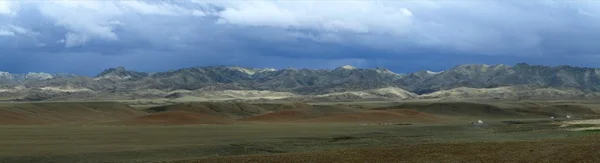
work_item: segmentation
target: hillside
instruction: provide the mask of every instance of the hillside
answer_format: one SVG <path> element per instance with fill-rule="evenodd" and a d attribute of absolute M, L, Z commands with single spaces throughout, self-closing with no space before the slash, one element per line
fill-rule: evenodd
<path fill-rule="evenodd" d="M 260 104 L 256 104 L 236 102 L 191 102 L 185 103 L 171 105 L 161 106 L 149 108 L 145 110 L 146 112 L 155 113 L 174 111 L 181 111 L 201 114 L 213 116 L 218 117 L 225 117 L 235 119 L 249 117 L 269 113 L 274 111 L 287 110 L 302 108 L 307 107 L 311 107 L 310 105 L 303 103 L 288 103 Z"/>
<path fill-rule="evenodd" d="M 55 124 L 73 123 L 92 122 L 104 122 L 133 118 L 139 116 L 145 115 L 148 113 L 137 110 L 124 104 L 111 102 L 82 102 L 72 103 L 50 102 L 45 102 L 43 103 L 8 103 L 0 104 L 0 125 L 32 125 Z"/>
<path fill-rule="evenodd" d="M 596 115 L 597 113 L 590 108 L 578 105 L 551 104 L 533 103 L 520 103 L 514 106 L 507 107 L 507 106 L 502 107 L 490 104 L 480 103 L 456 102 L 446 102 L 420 103 L 414 102 L 412 103 L 404 103 L 399 105 L 383 107 L 373 108 L 370 110 L 386 110 L 409 109 L 435 115 L 458 116 L 494 117 L 512 117 L 527 116 L 540 117 L 557 116 L 574 115 L 581 116 Z"/>
<path fill-rule="evenodd" d="M 445 90 L 438 91 L 431 93 L 418 96 L 421 98 L 428 98 L 449 100 L 464 99 L 545 99 L 568 98 L 572 98 L 577 97 L 582 98 L 586 93 L 582 91 L 575 89 L 567 89 L 547 88 L 539 87 L 517 86 L 501 86 L 503 87 L 489 88 L 474 88 L 462 87 Z"/>
<path fill-rule="evenodd" d="M 376 104 L 311 104 L 299 102 L 291 103 L 255 103 L 233 102 L 191 102 L 152 107 L 144 109 L 137 109 L 121 103 L 111 102 L 34 102 L 32 103 L 0 103 L 0 125 L 52 125 L 57 124 L 112 125 L 185 125 L 208 124 L 261 123 L 435 123 L 445 121 L 465 121 L 465 118 L 546 118 L 550 116 L 563 117 L 567 115 L 580 118 L 599 115 L 587 105 L 570 104 L 519 102 L 511 105 L 498 106 L 488 103 L 450 102 L 415 102 Z"/>

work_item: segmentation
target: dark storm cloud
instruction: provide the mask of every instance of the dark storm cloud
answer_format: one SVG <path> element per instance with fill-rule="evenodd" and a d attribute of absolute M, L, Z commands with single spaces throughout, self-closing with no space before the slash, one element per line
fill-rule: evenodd
<path fill-rule="evenodd" d="M 189 1 L 0 1 L 0 70 L 18 73 L 33 71 L 58 72 L 70 72 L 92 76 L 108 67 L 121 66 L 140 71 L 161 71 L 186 67 L 218 65 L 285 68 L 331 68 L 347 64 L 365 68 L 386 67 L 396 72 L 409 72 L 428 69 L 437 71 L 468 63 L 511 64 L 522 62 L 550 65 L 566 64 L 597 67 L 593 61 L 598 57 L 600 34 L 600 2 L 590 1 L 351 1 Z"/>

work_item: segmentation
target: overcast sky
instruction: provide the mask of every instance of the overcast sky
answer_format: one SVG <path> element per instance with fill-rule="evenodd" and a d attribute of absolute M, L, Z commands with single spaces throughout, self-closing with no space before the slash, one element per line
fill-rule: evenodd
<path fill-rule="evenodd" d="M 123 66 L 133 70 L 150 72 L 198 66 L 222 65 L 267 68 L 333 68 L 347 64 L 363 68 L 385 67 L 395 72 L 405 73 L 423 70 L 439 71 L 461 64 L 512 64 L 523 62 L 534 64 L 600 67 L 600 21 L 600 1 L 537 1 L 531 0 L 509 1 L 467 0 L 437 1 L 377 1 L 373 0 L 349 1 L 334 0 L 328 1 L 318 0 L 228 1 L 184 0 L 114 1 L 107 0 L 89 1 L 80 0 L 66 1 L 0 0 L 0 70 L 13 73 L 36 72 L 65 72 L 83 75 L 94 75 L 109 67 Z"/>

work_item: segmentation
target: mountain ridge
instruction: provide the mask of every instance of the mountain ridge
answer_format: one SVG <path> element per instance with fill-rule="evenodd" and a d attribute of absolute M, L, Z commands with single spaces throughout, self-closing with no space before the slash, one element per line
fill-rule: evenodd
<path fill-rule="evenodd" d="M 155 90 L 166 93 L 179 90 L 196 91 L 247 90 L 287 92 L 299 95 L 307 95 L 311 96 L 349 92 L 354 95 L 368 94 L 360 91 L 371 91 L 384 88 L 396 88 L 404 90 L 410 94 L 423 95 L 460 88 L 469 88 L 493 91 L 499 91 L 490 88 L 521 86 L 527 86 L 534 90 L 549 92 L 561 92 L 538 89 L 537 87 L 561 90 L 572 89 L 585 93 L 600 92 L 600 69 L 587 67 L 530 65 L 525 63 L 518 63 L 513 66 L 503 65 L 469 64 L 459 65 L 444 71 L 436 72 L 426 70 L 405 74 L 395 73 L 382 67 L 372 69 L 358 68 L 348 65 L 341 66 L 334 69 L 280 69 L 216 66 L 194 67 L 151 73 L 128 70 L 123 67 L 109 68 L 92 77 L 41 73 L 15 74 L 0 71 L 0 88 L 4 88 L 0 96 L 26 96 L 34 94 L 54 94 L 45 96 L 51 97 L 86 93 L 86 97 L 101 94 L 133 94 L 150 90 Z M 479 94 L 489 95 L 485 93 L 458 93 L 462 95 L 472 97 Z M 510 96 L 523 95 L 530 95 L 525 93 L 509 93 Z M 542 96 L 552 94 L 541 92 L 533 95 Z M 572 91 L 565 93 L 558 93 L 567 95 Z M 445 94 L 458 94 L 456 93 L 441 93 Z M 515 91 L 518 89 L 507 89 Z"/>

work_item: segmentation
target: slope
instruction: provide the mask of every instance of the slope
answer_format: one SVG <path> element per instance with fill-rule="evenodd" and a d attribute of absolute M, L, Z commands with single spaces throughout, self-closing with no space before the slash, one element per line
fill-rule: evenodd
<path fill-rule="evenodd" d="M 151 114 L 133 118 L 134 119 L 120 121 L 111 123 L 112 124 L 138 125 L 182 125 L 205 124 L 230 124 L 234 123 L 234 120 L 221 117 L 217 117 L 208 115 L 191 112 L 179 111 L 166 111 L 168 112 L 163 112 Z"/>
<path fill-rule="evenodd" d="M 99 122 L 111 121 L 131 118 L 147 114 L 123 104 L 112 102 L 55 102 L 49 103 L 6 103 L 0 104 L 0 125 L 34 125 L 53 124 L 76 123 Z"/>
<path fill-rule="evenodd" d="M 353 113 L 344 114 L 308 119 L 304 120 L 301 122 L 318 123 L 398 123 L 421 122 L 433 122 L 441 119 L 434 115 L 416 111 L 412 110 L 400 109 L 395 109 L 393 110 L 387 110 L 369 111 Z"/>
<path fill-rule="evenodd" d="M 479 103 L 459 102 L 409 102 L 394 106 L 374 108 L 371 110 L 383 110 L 406 109 L 410 109 L 436 115 L 449 116 L 463 116 L 484 117 L 495 118 L 518 117 L 539 117 L 556 116 L 575 115 L 582 116 L 595 115 L 599 114 L 589 108 L 584 106 L 578 105 L 554 104 L 532 103 L 522 103 L 507 107 L 500 107 L 495 105 Z"/>
<path fill-rule="evenodd" d="M 303 103 L 298 103 L 264 104 L 256 104 L 237 102 L 189 102 L 179 104 L 169 105 L 149 108 L 144 111 L 152 113 L 170 111 L 182 111 L 191 112 L 214 116 L 219 117 L 225 117 L 235 119 L 244 118 L 258 115 L 268 113 L 273 111 L 294 109 L 304 107 L 309 107 L 310 105 Z"/>

